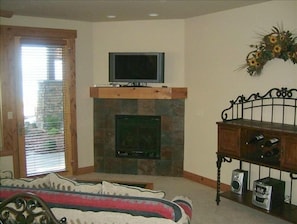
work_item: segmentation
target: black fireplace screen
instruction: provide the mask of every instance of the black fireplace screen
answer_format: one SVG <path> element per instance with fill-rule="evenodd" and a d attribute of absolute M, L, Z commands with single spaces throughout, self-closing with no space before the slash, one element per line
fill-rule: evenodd
<path fill-rule="evenodd" d="M 161 135 L 161 116 L 123 115 L 115 115 L 116 122 L 115 137 L 115 143 L 116 157 L 141 158 L 156 159 L 160 159 Z"/>

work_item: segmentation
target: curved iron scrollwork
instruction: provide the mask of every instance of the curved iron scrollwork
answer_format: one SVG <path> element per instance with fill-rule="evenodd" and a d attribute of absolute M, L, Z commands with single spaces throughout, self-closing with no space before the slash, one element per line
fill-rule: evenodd
<path fill-rule="evenodd" d="M 60 220 L 57 220 L 51 211 L 43 200 L 37 196 L 31 193 L 19 193 L 7 199 L 0 203 L 0 224 L 26 224 L 30 223 L 35 224 L 66 224 L 67 221 L 65 217 Z"/>
<path fill-rule="evenodd" d="M 254 93 L 246 97 L 244 95 L 238 96 L 235 100 L 231 100 L 230 102 L 230 106 L 222 111 L 221 116 L 222 120 L 225 121 L 230 120 L 243 119 L 245 109 L 243 105 L 246 103 L 250 103 L 258 100 L 275 99 L 290 99 L 294 100 L 294 98 L 297 102 L 297 89 L 295 88 L 289 89 L 285 87 L 281 87 L 283 88 L 273 88 L 268 91 L 263 95 L 260 95 L 260 93 Z M 296 104 L 294 104 L 290 107 L 292 107 L 296 108 Z M 252 106 L 247 108 L 249 109 L 253 107 Z M 229 116 L 231 112 L 231 117 L 229 117 Z M 267 106 L 269 105 L 264 105 Z"/>
<path fill-rule="evenodd" d="M 276 88 L 274 88 L 270 90 L 264 95 L 263 96 L 262 98 L 264 98 L 268 96 L 271 98 L 271 97 L 284 98 L 292 98 L 294 94 L 295 91 L 297 94 L 297 89 L 292 89 L 284 88 L 284 87 L 280 89 Z"/>

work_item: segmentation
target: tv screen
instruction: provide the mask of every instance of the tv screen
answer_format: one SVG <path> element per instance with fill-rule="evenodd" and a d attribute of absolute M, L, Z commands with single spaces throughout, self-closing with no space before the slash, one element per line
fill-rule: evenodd
<path fill-rule="evenodd" d="M 110 52 L 109 55 L 109 82 L 124 82 L 131 83 L 134 85 L 140 85 L 143 83 L 164 83 L 164 52 L 129 52 L 125 53 L 121 52 Z"/>

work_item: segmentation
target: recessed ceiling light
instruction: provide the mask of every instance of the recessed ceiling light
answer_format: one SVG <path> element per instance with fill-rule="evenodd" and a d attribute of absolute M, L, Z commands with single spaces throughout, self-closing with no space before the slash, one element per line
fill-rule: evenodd
<path fill-rule="evenodd" d="M 117 17 L 114 15 L 107 15 L 107 18 L 112 19 Z"/>
<path fill-rule="evenodd" d="M 156 17 L 160 15 L 157 13 L 150 13 L 149 16 L 154 17 Z"/>

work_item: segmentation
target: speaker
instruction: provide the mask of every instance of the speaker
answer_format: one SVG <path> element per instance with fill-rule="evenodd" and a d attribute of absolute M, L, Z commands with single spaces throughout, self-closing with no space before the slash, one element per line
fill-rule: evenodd
<path fill-rule="evenodd" d="M 237 169 L 232 171 L 231 187 L 231 191 L 238 194 L 242 194 L 246 192 L 247 188 L 248 171 L 243 170 L 239 169 Z"/>

